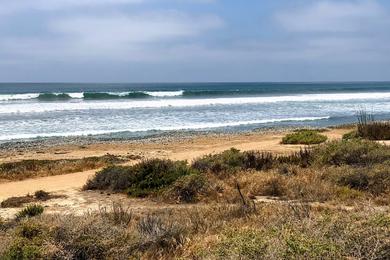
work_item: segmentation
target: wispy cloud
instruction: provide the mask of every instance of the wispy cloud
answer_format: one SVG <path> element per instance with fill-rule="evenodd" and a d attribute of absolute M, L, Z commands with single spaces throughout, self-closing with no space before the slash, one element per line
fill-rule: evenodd
<path fill-rule="evenodd" d="M 13 0 L 11 1 L 3 1 L 0 6 L 0 13 L 4 14 L 8 14 L 20 11 L 38 10 L 45 11 L 62 10 L 70 8 L 85 7 L 95 7 L 112 5 L 135 4 L 143 3 L 146 0 Z"/>
<path fill-rule="evenodd" d="M 279 12 L 275 15 L 276 19 L 283 27 L 285 29 L 292 32 L 315 32 L 319 33 L 324 32 L 357 32 L 369 29 L 375 29 L 372 25 L 379 26 L 389 26 L 389 16 L 377 2 L 372 0 L 350 1 L 341 0 L 339 1 L 318 1 L 305 7 L 297 8 Z"/>

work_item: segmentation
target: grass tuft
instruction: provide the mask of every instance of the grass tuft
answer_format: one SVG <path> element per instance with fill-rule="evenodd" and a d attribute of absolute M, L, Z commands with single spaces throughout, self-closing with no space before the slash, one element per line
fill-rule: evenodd
<path fill-rule="evenodd" d="M 23 209 L 16 214 L 16 219 L 19 220 L 27 217 L 28 218 L 37 216 L 42 214 L 44 210 L 43 206 L 36 204 L 32 204 Z"/>
<path fill-rule="evenodd" d="M 375 121 L 374 116 L 370 114 L 369 114 L 365 111 L 360 111 L 358 114 L 358 121 L 356 135 L 363 138 L 371 140 L 390 140 L 390 122 Z"/>

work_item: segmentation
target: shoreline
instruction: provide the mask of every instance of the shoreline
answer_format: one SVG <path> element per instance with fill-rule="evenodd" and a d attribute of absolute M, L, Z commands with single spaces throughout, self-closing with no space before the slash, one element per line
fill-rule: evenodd
<path fill-rule="evenodd" d="M 355 124 L 340 124 L 321 127 L 323 126 L 301 125 L 295 125 L 267 126 L 250 129 L 231 129 L 223 130 L 219 129 L 211 130 L 182 130 L 160 131 L 156 131 L 156 133 L 152 133 L 141 135 L 134 135 L 130 132 L 123 132 L 106 134 L 90 135 L 60 136 L 39 137 L 22 139 L 16 139 L 0 141 L 0 153 L 10 151 L 26 151 L 39 149 L 50 148 L 57 146 L 66 146 L 70 145 L 81 146 L 96 144 L 112 143 L 144 144 L 142 143 L 158 143 L 171 142 L 191 139 L 197 137 L 209 137 L 236 136 L 256 133 L 257 134 L 284 133 L 298 129 L 327 129 L 348 128 L 352 128 Z"/>
<path fill-rule="evenodd" d="M 97 157 L 107 155 L 126 156 L 144 158 L 151 158 L 156 157 L 160 158 L 181 159 L 188 160 L 199 155 L 221 151 L 235 147 L 239 149 L 250 150 L 265 150 L 277 153 L 287 153 L 295 150 L 302 146 L 290 145 L 281 145 L 280 140 L 285 134 L 301 127 L 292 127 L 276 128 L 268 127 L 248 131 L 230 132 L 202 131 L 173 131 L 146 137 L 134 138 L 107 138 L 101 139 L 94 137 L 60 137 L 18 141 L 9 142 L 0 144 L 0 163 L 28 160 L 47 160 L 70 159 L 79 159 L 87 157 Z M 343 125 L 325 128 L 329 139 L 339 138 L 352 127 Z"/>

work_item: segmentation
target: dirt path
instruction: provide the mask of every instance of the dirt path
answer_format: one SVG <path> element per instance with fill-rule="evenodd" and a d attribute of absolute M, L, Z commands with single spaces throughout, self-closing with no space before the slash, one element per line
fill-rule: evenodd
<path fill-rule="evenodd" d="M 38 190 L 44 190 L 48 192 L 54 192 L 58 191 L 75 189 L 79 189 L 85 184 L 89 177 L 93 176 L 97 170 L 88 170 L 90 171 L 79 172 L 70 174 L 53 176 L 30 179 L 14 182 L 8 182 L 0 184 L 0 201 L 12 196 L 22 196 L 28 194 L 32 194 Z"/>

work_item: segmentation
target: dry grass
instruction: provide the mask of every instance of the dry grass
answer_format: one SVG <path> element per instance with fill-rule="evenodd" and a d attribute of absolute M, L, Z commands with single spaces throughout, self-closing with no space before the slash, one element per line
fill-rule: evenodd
<path fill-rule="evenodd" d="M 0 253 L 4 257 L 25 255 L 32 259 L 44 258 L 49 259 L 57 258 L 62 259 L 168 259 L 178 258 L 185 259 L 343 259 L 387 259 L 390 255 L 390 211 L 377 212 L 365 207 L 349 212 L 329 209 L 325 210 L 279 204 L 259 205 L 249 214 L 241 212 L 242 204 L 211 204 L 207 206 L 157 211 L 153 212 L 132 214 L 130 221 L 124 226 L 122 222 L 107 221 L 107 214 L 93 213 L 81 217 L 44 215 L 29 219 L 9 227 L 4 233 L 0 233 L 0 239 L 4 238 Z"/>
<path fill-rule="evenodd" d="M 371 115 L 364 111 L 360 111 L 358 115 L 358 121 L 356 135 L 359 137 L 365 138 L 371 140 L 390 140 L 390 122 L 375 121 L 373 115 Z"/>
<path fill-rule="evenodd" d="M 110 165 L 120 163 L 125 161 L 125 160 L 113 155 L 106 155 L 99 157 L 90 157 L 79 159 L 46 160 L 26 160 L 17 162 L 13 162 L 0 164 L 0 179 L 7 180 L 21 180 L 33 177 L 37 177 L 57 175 L 77 172 L 100 168 Z"/>

